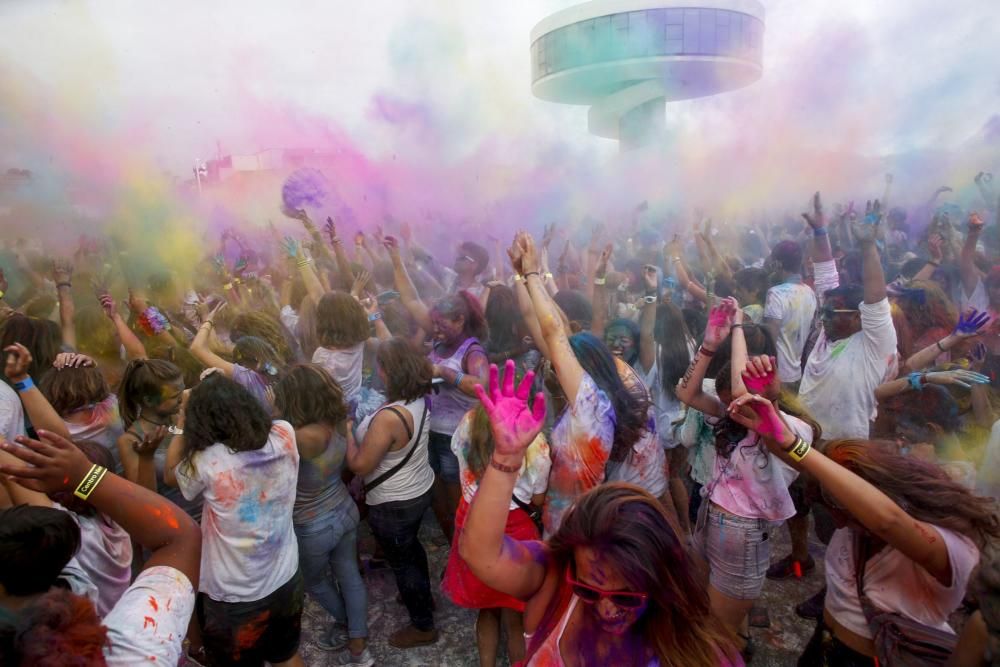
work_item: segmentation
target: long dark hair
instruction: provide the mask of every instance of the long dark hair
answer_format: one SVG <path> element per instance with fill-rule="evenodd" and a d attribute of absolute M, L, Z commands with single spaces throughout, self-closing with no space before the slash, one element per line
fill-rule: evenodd
<path fill-rule="evenodd" d="M 192 390 L 187 404 L 185 416 L 185 431 L 183 461 L 189 463 L 193 455 L 218 443 L 224 445 L 234 452 L 258 450 L 266 444 L 272 423 L 260 402 L 245 388 L 220 373 L 213 373 Z"/>
<path fill-rule="evenodd" d="M 395 337 L 380 344 L 376 353 L 377 362 L 384 372 L 386 383 L 386 397 L 391 402 L 396 401 L 413 402 L 429 394 L 432 390 L 433 366 L 428 358 L 416 350 L 403 338 Z"/>
<path fill-rule="evenodd" d="M 676 400 L 676 386 L 690 363 L 690 346 L 692 339 L 681 310 L 672 303 L 663 303 L 657 307 L 654 338 L 659 346 L 659 368 L 662 390 L 671 400 Z"/>
<path fill-rule="evenodd" d="M 138 417 L 145 400 L 159 395 L 161 386 L 170 383 L 183 381 L 183 376 L 180 368 L 171 362 L 158 359 L 138 359 L 130 362 L 124 372 L 118 390 L 119 412 L 124 426 L 127 430 Z"/>
<path fill-rule="evenodd" d="M 646 491 L 634 485 L 617 482 L 602 484 L 580 497 L 565 515 L 559 529 L 547 542 L 549 552 L 559 576 L 574 565 L 576 549 L 591 548 L 599 551 L 603 559 L 612 564 L 633 590 L 649 594 L 648 606 L 636 622 L 633 631 L 641 638 L 643 648 L 651 648 L 661 666 L 716 667 L 723 656 L 735 660 L 735 648 L 721 624 L 712 614 L 706 589 L 700 580 L 698 569 L 683 541 L 675 532 L 660 502 Z M 561 583 L 532 637 L 527 650 L 529 659 L 554 630 L 571 596 L 571 588 Z"/>
<path fill-rule="evenodd" d="M 570 337 L 569 342 L 575 356 L 585 371 L 605 394 L 611 402 L 614 410 L 614 442 L 610 456 L 610 461 L 619 462 L 626 460 L 632 447 L 647 430 L 649 401 L 644 399 L 641 395 L 628 389 L 620 377 L 615 359 L 601 340 L 591 333 L 581 332 Z"/>
<path fill-rule="evenodd" d="M 285 364 L 273 346 L 264 339 L 254 336 L 243 336 L 236 340 L 233 350 L 233 361 L 258 373 L 269 386 L 277 381 L 284 369 Z"/>

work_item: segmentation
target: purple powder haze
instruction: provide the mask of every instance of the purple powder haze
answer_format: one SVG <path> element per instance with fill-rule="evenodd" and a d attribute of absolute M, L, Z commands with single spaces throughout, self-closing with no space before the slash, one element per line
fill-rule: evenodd
<path fill-rule="evenodd" d="M 307 209 L 320 209 L 325 205 L 328 194 L 329 185 L 323 173 L 316 169 L 310 168 L 302 168 L 293 172 L 285 182 L 282 188 L 282 198 L 285 207 L 292 210 Z"/>

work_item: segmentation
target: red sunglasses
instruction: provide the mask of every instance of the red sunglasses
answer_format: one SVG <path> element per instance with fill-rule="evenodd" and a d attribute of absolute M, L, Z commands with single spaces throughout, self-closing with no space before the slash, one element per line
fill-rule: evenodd
<path fill-rule="evenodd" d="M 644 593 L 613 591 L 607 591 L 593 587 L 573 579 L 568 568 L 565 575 L 566 581 L 571 587 L 573 594 L 585 603 L 594 604 L 605 598 L 609 599 L 612 604 L 619 607 L 629 609 L 637 609 L 643 607 L 648 599 L 648 595 Z"/>

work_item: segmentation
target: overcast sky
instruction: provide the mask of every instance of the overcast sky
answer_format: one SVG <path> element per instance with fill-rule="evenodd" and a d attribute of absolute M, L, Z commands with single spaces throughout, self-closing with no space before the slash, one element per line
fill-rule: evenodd
<path fill-rule="evenodd" d="M 0 8 L 0 168 L 10 159 L 31 162 L 30 153 L 48 142 L 69 143 L 77 133 L 182 173 L 195 157 L 211 157 L 220 141 L 223 152 L 249 153 L 276 144 L 303 143 L 334 127 L 373 155 L 404 151 L 449 159 L 493 142 L 519 147 L 497 151 L 502 160 L 515 161 L 522 147 L 557 141 L 590 155 L 614 155 L 616 144 L 587 134 L 585 109 L 538 101 L 530 94 L 528 34 L 532 26 L 547 14 L 575 3 L 568 0 L 482 2 L 478 0 L 169 0 L 2 0 Z M 783 136 L 820 145 L 846 143 L 863 152 L 882 153 L 959 144 L 975 134 L 1000 105 L 1000 12 L 996 0 L 766 0 L 765 77 L 745 91 L 669 106 L 668 128 L 678 135 L 702 134 L 720 142 Z"/>

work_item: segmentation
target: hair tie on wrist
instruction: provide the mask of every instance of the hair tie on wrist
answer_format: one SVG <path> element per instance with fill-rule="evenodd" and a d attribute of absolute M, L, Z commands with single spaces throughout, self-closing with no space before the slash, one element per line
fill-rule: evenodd
<path fill-rule="evenodd" d="M 539 271 L 531 271 L 523 274 L 523 276 L 526 280 L 529 276 L 535 275 L 533 276 L 538 276 L 540 275 Z"/>
<path fill-rule="evenodd" d="M 943 346 L 940 339 L 939 341 L 936 341 L 936 345 L 941 352 L 946 352 L 947 350 Z"/>

